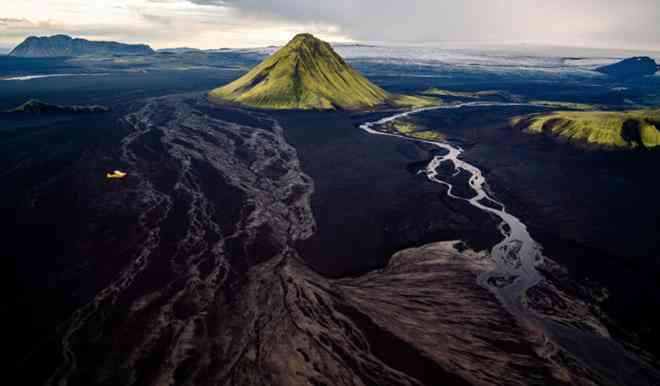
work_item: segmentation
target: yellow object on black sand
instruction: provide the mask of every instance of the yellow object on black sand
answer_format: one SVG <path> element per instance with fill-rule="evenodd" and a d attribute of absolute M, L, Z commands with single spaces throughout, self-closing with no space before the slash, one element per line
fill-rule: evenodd
<path fill-rule="evenodd" d="M 110 173 L 106 173 L 106 177 L 109 179 L 118 179 L 123 178 L 128 174 L 119 170 L 116 170 Z"/>

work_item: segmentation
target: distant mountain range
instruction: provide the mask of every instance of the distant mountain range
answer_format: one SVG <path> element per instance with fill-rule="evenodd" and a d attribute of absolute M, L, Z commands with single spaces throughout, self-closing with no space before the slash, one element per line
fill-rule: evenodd
<path fill-rule="evenodd" d="M 185 47 L 177 47 L 173 48 L 166 48 L 158 49 L 157 52 L 160 53 L 180 54 L 205 52 L 206 51 L 197 48 Z"/>
<path fill-rule="evenodd" d="M 37 37 L 33 36 L 29 37 L 11 51 L 9 55 L 24 57 L 71 57 L 89 55 L 150 55 L 156 53 L 150 46 L 142 44 L 127 44 L 109 41 L 92 41 L 79 38 L 75 38 L 65 35 L 55 35 L 47 37 Z"/>
<path fill-rule="evenodd" d="M 1 114 L 24 115 L 67 114 L 101 113 L 111 111 L 108 107 L 97 105 L 77 106 L 79 105 L 59 105 L 47 103 L 33 99 L 13 109 L 5 111 Z"/>
<path fill-rule="evenodd" d="M 632 57 L 613 64 L 597 68 L 596 71 L 618 78 L 623 78 L 636 77 L 655 74 L 660 68 L 652 58 L 648 57 Z"/>

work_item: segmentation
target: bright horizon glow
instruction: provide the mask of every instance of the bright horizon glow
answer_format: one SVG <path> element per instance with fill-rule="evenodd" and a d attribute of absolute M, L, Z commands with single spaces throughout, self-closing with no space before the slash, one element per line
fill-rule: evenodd
<path fill-rule="evenodd" d="M 16 46 L 28 36 L 63 34 L 94 40 L 112 40 L 130 43 L 146 43 L 154 48 L 191 47 L 203 49 L 222 48 L 245 48 L 284 44 L 294 35 L 301 32 L 309 32 L 324 40 L 338 43 L 361 42 L 378 42 L 385 45 L 416 45 L 439 46 L 461 44 L 555 46 L 660 51 L 660 6 L 656 0 L 632 0 L 625 3 L 613 0 L 584 0 L 578 4 L 571 0 L 556 0 L 552 4 L 539 0 L 466 0 L 460 3 L 438 0 L 417 0 L 407 4 L 399 3 L 383 7 L 379 0 L 364 0 L 358 4 L 350 0 L 336 0 L 331 3 L 315 3 L 307 0 L 26 0 L 0 0 L 0 46 Z"/>

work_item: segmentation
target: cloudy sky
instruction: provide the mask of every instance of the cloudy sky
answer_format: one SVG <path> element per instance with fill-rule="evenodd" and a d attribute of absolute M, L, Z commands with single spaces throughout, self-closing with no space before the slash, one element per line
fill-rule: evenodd
<path fill-rule="evenodd" d="M 428 44 L 452 42 L 550 44 L 559 45 L 660 50 L 660 0 L 369 0 L 0 0 L 0 46 L 10 46 L 18 43 L 29 35 L 45 35 L 64 33 L 87 38 L 149 43 L 156 48 L 183 46 L 206 48 L 235 47 L 250 47 L 284 43 L 296 32 L 311 32 L 329 41 L 345 41 Z"/>

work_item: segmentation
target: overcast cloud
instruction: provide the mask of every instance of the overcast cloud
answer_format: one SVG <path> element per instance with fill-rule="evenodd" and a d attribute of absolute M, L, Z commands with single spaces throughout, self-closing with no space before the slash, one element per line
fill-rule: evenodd
<path fill-rule="evenodd" d="M 0 0 L 0 45 L 16 44 L 26 36 L 64 33 L 95 39 L 111 39 L 132 42 L 145 42 L 157 47 L 188 46 L 206 48 L 259 46 L 283 43 L 296 33 L 306 31 L 314 33 L 327 40 L 396 43 L 424 43 L 429 44 L 447 42 L 522 43 L 660 50 L 660 0 L 465 0 L 461 1 L 429 0 L 390 1 L 376 0 L 154 0 Z"/>

